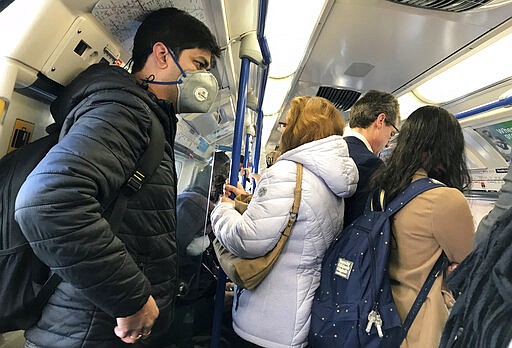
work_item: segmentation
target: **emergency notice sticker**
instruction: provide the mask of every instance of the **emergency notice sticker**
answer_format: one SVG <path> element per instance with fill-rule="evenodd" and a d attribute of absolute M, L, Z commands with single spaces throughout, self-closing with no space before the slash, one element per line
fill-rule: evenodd
<path fill-rule="evenodd" d="M 30 142 L 31 137 L 33 133 L 35 124 L 21 119 L 16 119 L 8 146 L 7 153 L 11 152 L 17 149 Z"/>

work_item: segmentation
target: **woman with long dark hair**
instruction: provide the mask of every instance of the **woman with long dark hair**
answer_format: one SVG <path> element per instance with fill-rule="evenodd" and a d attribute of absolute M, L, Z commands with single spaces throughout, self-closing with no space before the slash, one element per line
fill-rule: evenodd
<path fill-rule="evenodd" d="M 386 201 L 392 200 L 413 181 L 426 177 L 441 181 L 445 186 L 426 191 L 415 198 L 395 215 L 392 225 L 393 229 L 393 241 L 390 257 L 389 273 L 392 281 L 392 291 L 401 318 L 403 322 L 431 269 L 443 251 L 454 265 L 460 263 L 471 250 L 474 230 L 474 224 L 468 203 L 462 192 L 469 183 L 469 176 L 464 157 L 464 139 L 461 128 L 456 118 L 442 107 L 426 106 L 416 110 L 405 120 L 399 133 L 396 146 L 385 167 L 381 167 L 373 176 L 372 185 L 374 189 L 379 188 L 386 192 Z M 401 347 L 437 347 L 449 313 L 449 293 L 445 291 L 444 276 L 438 276 L 408 333 Z"/>

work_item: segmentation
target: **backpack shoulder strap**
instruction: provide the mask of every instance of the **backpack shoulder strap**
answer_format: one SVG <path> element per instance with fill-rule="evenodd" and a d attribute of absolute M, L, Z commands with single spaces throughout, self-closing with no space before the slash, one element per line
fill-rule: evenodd
<path fill-rule="evenodd" d="M 118 232 L 124 212 L 126 209 L 129 197 L 139 191 L 147 179 L 151 177 L 158 167 L 163 158 L 165 147 L 165 136 L 163 127 L 156 115 L 150 112 L 151 120 L 151 127 L 150 140 L 147 148 L 137 163 L 136 168 L 131 176 L 123 186 L 113 204 L 114 204 L 112 211 L 108 219 L 114 234 Z"/>
<path fill-rule="evenodd" d="M 443 271 L 448 265 L 448 259 L 446 255 L 443 251 L 434 265 L 429 274 L 418 294 L 402 326 L 401 331 L 400 344 L 404 340 L 407 335 L 407 333 L 428 295 L 434 283 L 437 278 Z"/>
<path fill-rule="evenodd" d="M 391 201 L 387 205 L 385 210 L 390 217 L 395 214 L 404 206 L 414 198 L 420 194 L 431 189 L 439 187 L 446 186 L 444 184 L 438 181 L 434 180 L 430 178 L 422 178 L 411 183 L 407 188 Z"/>
<path fill-rule="evenodd" d="M 165 136 L 164 131 L 159 119 L 152 113 L 150 113 L 151 119 L 151 127 L 150 140 L 148 146 L 140 159 L 138 160 L 136 169 L 132 175 L 125 184 L 124 187 L 129 188 L 132 192 L 132 194 L 138 192 L 146 180 L 155 172 L 162 160 L 165 147 Z"/>
<path fill-rule="evenodd" d="M 446 267 L 448 263 L 448 259 L 446 255 L 443 251 L 434 265 L 418 294 L 402 326 L 398 346 L 404 340 L 410 327 L 427 297 L 436 279 Z M 414 198 L 420 194 L 434 188 L 445 186 L 443 183 L 429 178 L 423 178 L 413 182 L 401 193 L 390 202 L 389 203 L 386 208 L 386 212 L 391 216 L 393 215 Z"/>

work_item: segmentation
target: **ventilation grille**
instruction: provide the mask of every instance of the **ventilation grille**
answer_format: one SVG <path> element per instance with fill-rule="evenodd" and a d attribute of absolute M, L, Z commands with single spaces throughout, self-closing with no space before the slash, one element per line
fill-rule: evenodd
<path fill-rule="evenodd" d="M 325 98 L 332 102 L 337 108 L 343 111 L 348 110 L 356 102 L 359 97 L 361 93 L 355 91 L 344 89 L 340 89 L 329 87 L 321 86 L 316 95 Z"/>
<path fill-rule="evenodd" d="M 388 1 L 405 5 L 429 9 L 442 11 L 457 12 L 463 12 L 485 5 L 493 0 L 388 0 Z"/>

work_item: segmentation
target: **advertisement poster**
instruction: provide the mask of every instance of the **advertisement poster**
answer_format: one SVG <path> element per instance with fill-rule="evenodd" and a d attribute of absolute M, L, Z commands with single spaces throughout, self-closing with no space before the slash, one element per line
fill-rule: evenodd
<path fill-rule="evenodd" d="M 484 127 L 474 129 L 487 140 L 504 158 L 508 162 L 510 162 L 512 155 L 512 121 L 507 121 Z"/>

